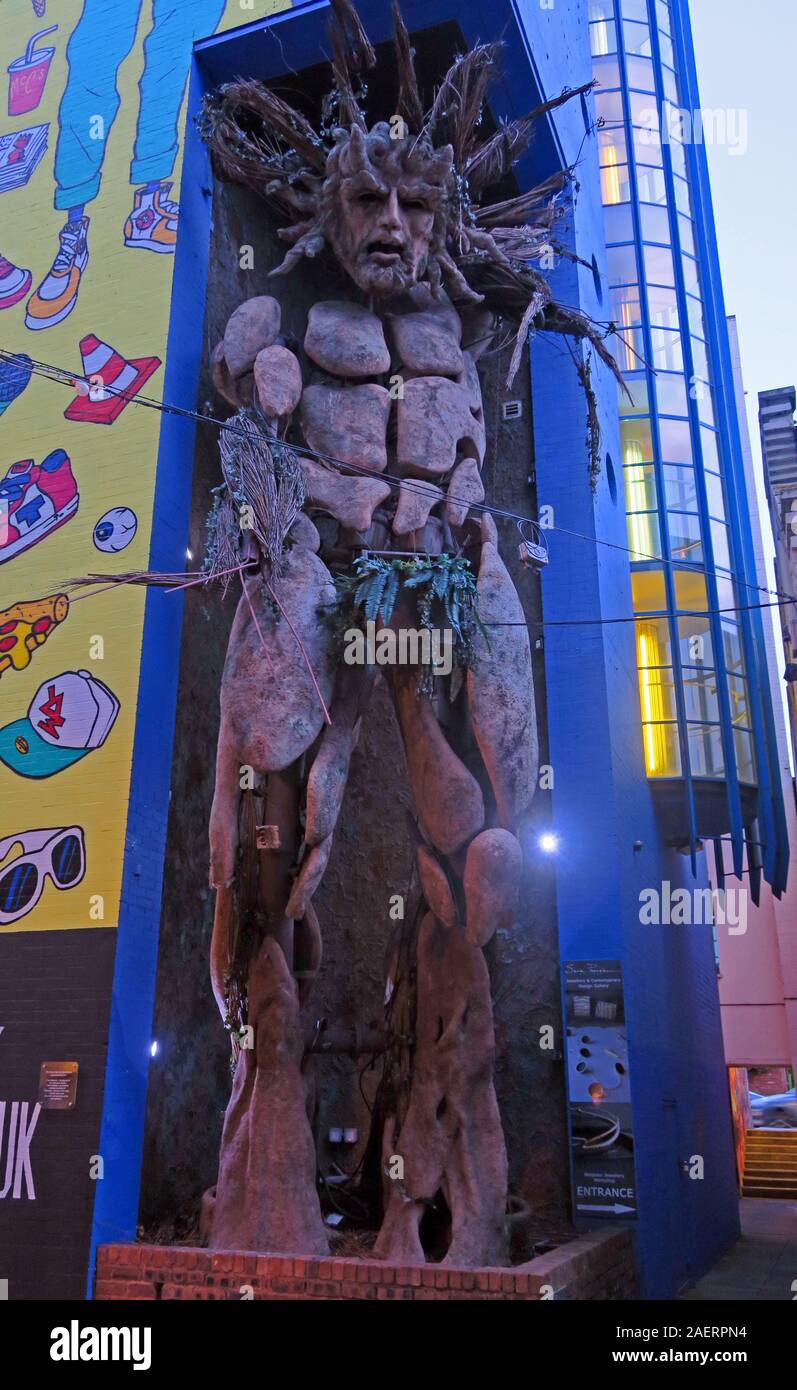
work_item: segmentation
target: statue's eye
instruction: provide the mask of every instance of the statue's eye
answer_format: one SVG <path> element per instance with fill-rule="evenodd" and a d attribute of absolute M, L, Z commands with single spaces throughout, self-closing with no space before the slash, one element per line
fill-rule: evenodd
<path fill-rule="evenodd" d="M 428 211 L 426 203 L 420 199 L 406 199 L 401 201 L 404 209 L 409 210 Z"/>
<path fill-rule="evenodd" d="M 357 202 L 363 206 L 375 206 L 381 204 L 383 200 L 382 196 L 375 192 L 367 191 L 358 195 Z"/>

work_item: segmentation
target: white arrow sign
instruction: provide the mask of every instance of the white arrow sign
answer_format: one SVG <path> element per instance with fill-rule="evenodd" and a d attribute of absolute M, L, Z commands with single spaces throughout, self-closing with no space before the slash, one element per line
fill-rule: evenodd
<path fill-rule="evenodd" d="M 607 1205 L 599 1205 L 584 1203 L 582 1204 L 577 1204 L 577 1209 L 582 1211 L 599 1212 L 626 1213 L 635 1211 L 634 1207 L 621 1204 Z"/>

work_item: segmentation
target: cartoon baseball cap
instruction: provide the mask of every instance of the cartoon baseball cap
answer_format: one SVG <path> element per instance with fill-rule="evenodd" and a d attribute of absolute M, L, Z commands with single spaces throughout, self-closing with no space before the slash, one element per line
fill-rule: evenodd
<path fill-rule="evenodd" d="M 85 670 L 65 672 L 46 681 L 36 691 L 26 717 L 0 728 L 0 761 L 19 775 L 34 778 L 48 777 L 70 766 L 104 743 L 114 724 L 120 707 L 119 702 L 110 689 Z"/>

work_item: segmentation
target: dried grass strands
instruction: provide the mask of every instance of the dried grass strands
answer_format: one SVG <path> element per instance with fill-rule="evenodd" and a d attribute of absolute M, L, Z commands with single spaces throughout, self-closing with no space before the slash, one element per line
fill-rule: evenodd
<path fill-rule="evenodd" d="M 376 60 L 376 54 L 366 34 L 356 10 L 349 0 L 331 0 L 331 17 L 329 29 L 333 55 L 332 66 L 338 98 L 338 113 L 340 125 L 367 130 L 366 120 L 352 85 L 352 74 L 361 79 L 364 71 L 372 67 Z"/>
<path fill-rule="evenodd" d="M 503 124 L 495 134 L 476 148 L 467 161 L 463 170 L 472 193 L 477 195 L 509 173 L 513 166 L 529 147 L 533 139 L 535 124 L 543 115 L 556 109 L 591 89 L 595 85 L 592 81 L 574 89 L 565 89 L 561 94 L 538 106 L 525 116 Z"/>
<path fill-rule="evenodd" d="M 395 53 L 399 78 L 396 111 L 404 119 L 411 130 L 420 130 L 424 122 L 424 110 L 418 84 L 410 38 L 396 1 L 393 0 L 392 10 Z"/>
<path fill-rule="evenodd" d="M 517 331 L 515 342 L 506 380 L 507 390 L 511 387 L 520 364 L 521 356 L 534 320 L 545 307 L 545 296 L 538 290 L 530 300 L 524 313 Z"/>
<path fill-rule="evenodd" d="M 438 90 L 422 132 L 433 145 L 450 144 L 454 151 L 454 167 L 461 172 L 465 169 L 476 139 L 476 131 L 482 119 L 484 101 L 492 78 L 500 43 L 477 45 L 454 63 L 449 69 Z"/>
<path fill-rule="evenodd" d="M 265 85 L 254 80 L 240 79 L 223 86 L 204 103 L 200 124 L 201 133 L 227 174 L 237 181 L 246 181 L 254 175 L 260 182 L 281 175 L 287 178 L 288 170 L 281 165 L 281 157 L 292 152 L 312 170 L 319 174 L 324 172 L 327 152 L 318 134 L 304 116 Z"/>
<path fill-rule="evenodd" d="M 493 229 L 517 225 L 528 221 L 531 215 L 539 209 L 541 216 L 554 213 L 557 195 L 570 183 L 571 170 L 563 170 L 557 172 L 542 183 L 513 198 L 489 204 L 474 211 L 477 225 Z"/>
<path fill-rule="evenodd" d="M 293 451 L 276 438 L 271 445 L 265 436 L 269 424 L 264 420 L 257 421 L 243 411 L 236 418 L 237 432 L 221 431 L 220 446 L 222 468 L 234 509 L 237 505 L 236 526 L 251 533 L 274 574 L 279 574 L 285 538 L 301 509 L 304 499 L 303 474 Z M 279 452 L 279 462 L 275 462 L 274 449 Z"/>

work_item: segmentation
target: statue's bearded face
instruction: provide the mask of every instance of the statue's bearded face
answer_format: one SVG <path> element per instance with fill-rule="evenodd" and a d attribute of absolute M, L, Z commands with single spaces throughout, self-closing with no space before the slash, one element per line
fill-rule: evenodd
<path fill-rule="evenodd" d="M 353 280 L 364 292 L 380 296 L 391 296 L 407 290 L 424 274 L 430 250 L 438 199 L 423 180 L 404 174 L 401 169 L 388 168 L 376 174 L 364 171 L 342 180 L 339 192 L 338 216 L 333 219 L 328 234 L 335 254 Z"/>

